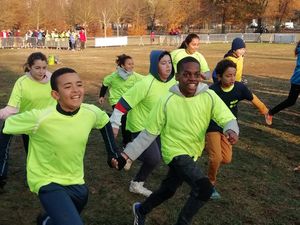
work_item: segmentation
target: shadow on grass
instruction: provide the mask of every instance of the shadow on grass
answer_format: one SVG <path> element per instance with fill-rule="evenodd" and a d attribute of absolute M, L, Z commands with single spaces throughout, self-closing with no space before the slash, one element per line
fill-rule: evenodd
<path fill-rule="evenodd" d="M 300 220 L 299 185 L 300 181 L 299 173 L 293 173 L 292 168 L 300 163 L 299 124 L 300 110 L 299 99 L 296 105 L 281 112 L 274 117 L 274 123 L 271 127 L 265 126 L 264 119 L 253 106 L 247 103 L 240 103 L 239 117 L 241 133 L 240 141 L 233 148 L 233 160 L 231 164 L 222 166 L 218 175 L 218 181 L 217 188 L 221 194 L 222 199 L 218 201 L 209 201 L 207 205 L 201 209 L 195 218 L 193 224 L 202 225 L 299 225 Z M 139 162 L 134 163 L 131 170 L 127 172 L 120 172 L 109 169 L 106 163 L 106 154 L 104 148 L 104 144 L 99 131 L 93 131 L 88 142 L 85 160 L 85 178 L 90 190 L 89 202 L 82 214 L 83 219 L 86 225 L 127 225 L 132 223 L 131 205 L 136 201 L 144 201 L 143 197 L 128 192 L 129 183 L 139 168 Z M 38 198 L 24 186 L 24 169 L 25 155 L 22 144 L 21 138 L 17 136 L 13 140 L 11 146 L 9 179 L 6 188 L 6 193 L 0 195 L 0 225 L 22 224 L 31 225 L 35 224 L 35 217 L 41 210 Z M 273 106 L 284 100 L 289 90 L 289 81 L 272 78 L 246 76 L 249 82 L 248 86 L 269 106 Z M 147 218 L 146 225 L 167 225 L 175 223 L 178 214 L 186 199 L 190 189 L 184 184 L 177 192 L 174 197 L 155 209 Z M 10 71 L 0 70 L 0 85 L 1 107 L 5 106 L 14 83 L 18 75 Z M 167 172 L 167 165 L 161 164 L 148 179 L 146 186 L 152 190 L 156 189 Z M 91 81 L 93 91 L 87 93 L 87 102 L 95 102 L 96 82 Z M 198 163 L 205 172 L 207 169 L 207 154 L 204 152 Z"/>

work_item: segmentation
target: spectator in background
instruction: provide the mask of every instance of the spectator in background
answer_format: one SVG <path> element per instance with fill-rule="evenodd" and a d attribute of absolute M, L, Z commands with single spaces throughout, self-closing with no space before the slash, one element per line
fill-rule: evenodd
<path fill-rule="evenodd" d="M 86 32 L 84 28 L 82 28 L 79 33 L 80 47 L 81 51 L 82 50 L 86 48 L 86 40 L 87 42 Z"/>

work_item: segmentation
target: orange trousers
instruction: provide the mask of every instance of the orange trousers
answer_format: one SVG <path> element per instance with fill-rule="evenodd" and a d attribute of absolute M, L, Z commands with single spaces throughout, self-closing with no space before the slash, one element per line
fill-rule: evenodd
<path fill-rule="evenodd" d="M 227 139 L 224 134 L 223 134 L 219 132 L 208 132 L 206 135 L 206 149 L 208 153 L 209 159 L 208 177 L 212 184 L 215 185 L 216 183 L 216 178 L 218 170 L 221 164 L 226 164 L 231 162 L 232 158 L 232 146 Z"/>

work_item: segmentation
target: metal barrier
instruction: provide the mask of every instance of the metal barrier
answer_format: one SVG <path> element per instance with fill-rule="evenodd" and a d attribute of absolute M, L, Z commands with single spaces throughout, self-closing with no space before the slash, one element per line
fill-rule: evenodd
<path fill-rule="evenodd" d="M 275 33 L 265 33 L 261 34 L 257 33 L 230 33 L 226 34 L 199 34 L 201 44 L 202 43 L 226 43 L 231 42 L 234 38 L 238 37 L 242 38 L 246 42 L 253 42 L 284 43 L 297 43 L 300 39 L 300 33 L 279 34 Z M 0 48 L 42 48 L 65 49 L 71 49 L 70 43 L 68 38 L 45 38 L 39 39 L 36 37 L 8 37 L 6 38 L 0 38 Z M 181 35 L 156 35 L 151 39 L 151 35 L 131 36 L 127 37 L 128 41 L 127 45 L 134 46 L 154 45 L 167 46 L 174 46 L 178 47 L 184 40 L 188 34 L 183 34 Z M 86 43 L 86 47 L 95 47 L 95 38 L 89 37 Z M 77 38 L 75 45 L 75 50 L 80 50 L 80 42 Z"/>

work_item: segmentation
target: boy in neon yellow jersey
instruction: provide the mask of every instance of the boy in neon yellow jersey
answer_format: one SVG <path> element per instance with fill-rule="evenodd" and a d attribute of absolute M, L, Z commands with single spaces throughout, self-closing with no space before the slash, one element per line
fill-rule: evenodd
<path fill-rule="evenodd" d="M 34 52 L 28 56 L 26 63 L 24 65 L 24 70 L 25 74 L 19 78 L 15 83 L 13 89 L 6 107 L 0 109 L 0 120 L 4 120 L 11 115 L 24 112 L 33 109 L 40 109 L 48 107 L 55 104 L 55 100 L 51 96 L 51 92 L 50 81 L 51 73 L 47 69 L 47 57 L 43 53 L 39 52 Z M 3 188 L 6 183 L 6 180 L 8 172 L 9 145 L 13 136 L 5 134 L 2 131 L 4 126 L 4 122 L 0 132 L 0 189 Z M 22 134 L 23 143 L 27 155 L 28 149 L 28 135 Z"/>
<path fill-rule="evenodd" d="M 199 47 L 200 41 L 200 37 L 196 34 L 192 33 L 187 36 L 178 49 L 172 51 L 171 54 L 172 60 L 174 67 L 176 73 L 177 67 L 177 63 L 182 59 L 189 56 L 193 57 L 198 60 L 201 66 L 201 71 L 203 78 L 207 80 L 210 79 L 210 70 L 206 61 L 203 55 L 197 51 Z"/>
<path fill-rule="evenodd" d="M 153 50 L 150 54 L 150 74 L 137 83 L 125 93 L 124 93 L 119 101 L 116 105 L 112 115 L 110 119 L 116 136 L 120 125 L 121 125 L 121 116 L 128 112 L 126 125 L 126 129 L 132 133 L 132 137 L 135 138 L 145 127 L 145 123 L 147 122 L 147 118 L 151 110 L 156 104 L 159 99 L 169 91 L 169 88 L 175 84 L 174 73 L 170 54 L 166 51 L 158 50 Z M 131 182 L 130 181 L 129 191 L 134 193 L 141 194 L 148 197 L 152 192 L 144 187 L 144 183 L 151 173 L 161 161 L 160 143 L 159 136 L 147 149 L 139 158 L 143 163 L 138 172 Z"/>
<path fill-rule="evenodd" d="M 105 95 L 108 89 L 109 93 L 108 100 L 113 109 L 117 103 L 124 93 L 136 83 L 145 77 L 133 71 L 134 67 L 134 62 L 131 56 L 124 54 L 118 56 L 116 61 L 117 65 L 117 70 L 104 78 L 102 86 L 100 91 L 99 102 L 102 106 L 105 101 Z M 123 115 L 121 120 L 122 124 L 121 129 L 122 127 L 122 136 L 123 146 L 126 146 L 127 143 L 131 141 L 131 134 L 126 128 L 126 124 L 127 114 Z"/>
<path fill-rule="evenodd" d="M 191 188 L 190 195 L 179 215 L 176 225 L 186 225 L 191 223 L 193 217 L 211 196 L 213 189 L 212 185 L 209 180 L 203 173 L 196 162 L 197 158 L 201 156 L 205 142 L 205 134 L 211 119 L 215 120 L 222 127 L 224 133 L 232 144 L 237 142 L 239 130 L 235 117 L 221 99 L 205 84 L 201 83 L 202 78 L 199 63 L 194 57 L 186 57 L 177 63 L 177 69 L 176 80 L 179 82 L 171 88 L 169 93 L 160 100 L 150 113 L 145 128 L 133 142 L 128 144 L 122 154 L 127 159 L 135 160 L 159 134 L 161 138 L 162 152 L 163 160 L 169 167 L 167 177 L 163 180 L 159 189 L 151 194 L 143 203 L 135 203 L 133 206 L 135 225 L 143 225 L 147 214 L 154 208 L 173 196 L 180 185 L 185 181 Z"/>
<path fill-rule="evenodd" d="M 42 205 L 46 212 L 43 216 L 38 217 L 38 224 L 42 225 L 51 224 L 78 225 L 84 225 L 80 217 L 80 213 L 87 202 L 88 195 L 88 191 L 84 181 L 83 162 L 87 140 L 90 132 L 92 128 L 100 129 L 105 143 L 108 154 L 108 161 L 109 165 L 112 157 L 116 158 L 121 164 L 125 164 L 125 160 L 118 156 L 117 148 L 114 142 L 112 129 L 107 114 L 95 106 L 82 103 L 84 94 L 83 84 L 77 73 L 73 69 L 67 68 L 62 68 L 55 71 L 52 75 L 51 79 L 52 97 L 57 100 L 57 105 L 52 107 L 40 110 L 32 110 L 9 117 L 6 121 L 4 129 L 4 133 L 11 134 L 25 134 L 29 135 L 29 150 L 27 160 L 27 178 L 30 190 L 38 195 Z"/>

